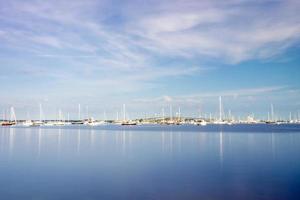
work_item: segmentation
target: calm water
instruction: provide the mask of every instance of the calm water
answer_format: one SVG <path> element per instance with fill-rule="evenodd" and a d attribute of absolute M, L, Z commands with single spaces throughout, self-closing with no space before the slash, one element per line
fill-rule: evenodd
<path fill-rule="evenodd" d="M 172 127 L 154 127 L 150 126 L 136 127 L 124 127 L 110 126 L 91 129 L 74 127 L 54 128 L 0 128 L 0 199 L 9 200 L 47 200 L 70 199 L 74 200 L 115 199 L 205 199 L 209 200 L 218 199 L 300 199 L 300 126 L 283 125 L 279 126 L 222 126 L 192 127 L 188 126 Z"/>

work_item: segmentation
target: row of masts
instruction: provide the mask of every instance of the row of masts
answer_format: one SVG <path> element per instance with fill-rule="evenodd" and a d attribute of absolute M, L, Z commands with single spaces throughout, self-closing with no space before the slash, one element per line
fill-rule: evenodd
<path fill-rule="evenodd" d="M 218 124 L 228 123 L 247 122 L 251 123 L 260 122 L 273 123 L 281 121 L 292 123 L 299 123 L 300 121 L 299 114 L 293 117 L 291 111 L 289 114 L 289 119 L 285 120 L 277 118 L 274 112 L 274 107 L 272 102 L 270 105 L 270 111 L 267 115 L 267 119 L 263 120 L 255 120 L 254 114 L 248 115 L 246 119 L 242 121 L 240 117 L 237 119 L 232 115 L 231 110 L 228 110 L 228 114 L 229 115 L 225 116 L 224 110 L 222 102 L 222 98 L 220 95 L 219 100 L 219 109 L 218 117 L 213 117 L 211 113 L 202 115 L 200 113 L 198 118 L 193 118 L 194 120 L 204 122 L 202 121 Z M 126 110 L 126 106 L 124 103 L 122 113 L 123 115 L 121 120 L 119 117 L 119 112 L 117 111 L 116 120 L 107 120 L 107 116 L 105 110 L 103 113 L 103 121 L 109 121 L 124 124 L 124 125 L 129 124 L 134 124 L 137 120 L 147 122 L 147 119 L 152 119 L 148 121 L 153 121 L 153 118 L 160 119 L 159 123 L 163 124 L 167 124 L 182 123 L 183 120 L 186 121 L 187 117 L 181 117 L 181 109 L 182 108 L 178 107 L 178 112 L 176 112 L 174 117 L 173 109 L 172 105 L 169 105 L 169 114 L 167 117 L 165 112 L 165 108 L 162 108 L 160 116 L 156 113 L 154 117 L 147 117 L 140 119 L 133 120 L 129 120 L 129 116 Z M 33 121 L 38 121 L 41 123 L 47 121 L 67 122 L 76 121 L 82 121 L 86 120 L 91 121 L 98 121 L 89 116 L 88 106 L 86 106 L 86 119 L 82 119 L 81 104 L 78 104 L 78 119 L 74 119 L 70 120 L 70 115 L 71 114 L 67 113 L 67 117 L 64 116 L 61 109 L 58 110 L 58 120 L 46 120 L 45 115 L 42 108 L 42 104 L 39 104 L 39 120 L 35 120 L 27 119 Z M 15 111 L 14 107 L 10 107 L 10 117 L 8 118 L 6 112 L 3 112 L 3 116 L 2 121 L 5 122 L 10 122 L 16 124 L 17 120 Z M 24 121 L 23 119 L 19 121 Z"/>

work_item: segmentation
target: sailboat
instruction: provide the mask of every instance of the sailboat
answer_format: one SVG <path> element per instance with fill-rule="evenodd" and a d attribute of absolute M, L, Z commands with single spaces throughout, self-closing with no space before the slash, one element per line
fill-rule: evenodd
<path fill-rule="evenodd" d="M 62 113 L 60 109 L 59 110 L 58 112 L 59 118 L 57 121 L 52 122 L 52 125 L 55 126 L 64 126 L 65 124 L 66 123 L 62 120 L 63 116 L 62 118 Z"/>
<path fill-rule="evenodd" d="M 121 124 L 122 125 L 137 125 L 137 123 L 133 121 L 129 120 L 126 120 L 126 106 L 127 105 L 123 104 L 123 120 Z"/>
<path fill-rule="evenodd" d="M 3 121 L 1 125 L 4 126 L 10 126 L 14 125 L 14 123 L 9 121 L 4 121 L 4 123 Z"/>
<path fill-rule="evenodd" d="M 28 111 L 27 114 L 27 119 L 21 122 L 20 125 L 21 126 L 28 127 L 33 125 L 33 121 L 31 120 L 30 119 Z"/>
<path fill-rule="evenodd" d="M 83 124 L 90 126 L 97 126 L 105 124 L 105 122 L 103 121 L 99 121 L 93 120 L 95 119 L 91 117 L 91 118 L 88 119 L 83 122 Z"/>
<path fill-rule="evenodd" d="M 206 117 L 203 118 L 205 119 L 201 119 L 202 117 L 201 116 L 201 112 L 199 112 L 199 118 L 202 120 L 198 121 L 195 121 L 194 124 L 198 126 L 206 126 L 207 124 L 207 122 L 205 120 Z"/>
<path fill-rule="evenodd" d="M 265 122 L 268 124 L 275 124 L 276 122 L 276 120 L 274 118 L 274 110 L 273 103 L 271 103 L 270 106 L 270 112 L 271 110 L 270 115 L 268 111 L 268 120 Z"/>
<path fill-rule="evenodd" d="M 16 125 L 17 123 L 16 117 L 14 109 L 14 107 L 11 107 L 10 110 L 10 120 L 6 121 L 5 119 L 4 123 L 3 121 L 1 125 L 4 126 L 9 126 Z"/>
<path fill-rule="evenodd" d="M 219 96 L 219 120 L 218 120 L 213 123 L 218 124 L 227 124 L 225 123 L 227 122 L 223 121 L 222 116 L 222 98 L 223 97 Z"/>
<path fill-rule="evenodd" d="M 33 126 L 33 124 L 32 120 L 26 120 L 24 121 L 19 125 L 27 127 L 29 126 Z"/>
<path fill-rule="evenodd" d="M 85 123 L 81 120 L 81 106 L 82 105 L 78 104 L 78 120 L 74 121 L 71 122 L 72 125 L 81 125 Z"/>
<path fill-rule="evenodd" d="M 169 125 L 174 125 L 175 123 L 174 119 L 173 121 L 173 117 L 172 104 L 171 106 L 170 104 L 169 109 L 170 114 L 168 115 L 170 115 L 169 120 L 166 121 L 166 124 Z"/>
<path fill-rule="evenodd" d="M 44 124 L 43 120 L 42 119 L 43 117 L 42 106 L 43 105 L 39 104 L 39 120 L 37 121 L 33 121 L 32 127 L 33 126 L 40 126 Z"/>
<path fill-rule="evenodd" d="M 124 123 L 123 121 L 121 125 L 137 125 L 137 123 L 133 121 L 125 121 Z"/>
<path fill-rule="evenodd" d="M 202 121 L 195 123 L 199 126 L 206 126 L 207 124 L 208 123 L 204 120 L 200 120 Z"/>

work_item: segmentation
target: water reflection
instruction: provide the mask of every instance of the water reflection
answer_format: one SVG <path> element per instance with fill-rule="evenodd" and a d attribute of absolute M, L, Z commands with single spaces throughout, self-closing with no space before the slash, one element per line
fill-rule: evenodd
<path fill-rule="evenodd" d="M 254 133 L 248 133 L 243 135 L 238 133 L 226 133 L 222 132 L 216 133 L 206 133 L 202 132 L 198 133 L 172 132 L 161 131 L 159 134 L 155 133 L 151 134 L 146 132 L 118 131 L 105 131 L 92 129 L 86 130 L 77 129 L 77 130 L 67 130 L 59 128 L 54 130 L 40 128 L 26 129 L 9 128 L 2 130 L 0 140 L 1 147 L 0 150 L 4 153 L 7 149 L 11 157 L 15 152 L 15 146 L 26 148 L 29 152 L 29 149 L 35 149 L 35 155 L 39 158 L 45 153 L 49 154 L 49 151 L 54 148 L 54 152 L 59 156 L 67 149 L 71 153 L 79 155 L 84 151 L 96 151 L 100 152 L 115 151 L 119 151 L 122 155 L 131 154 L 140 146 L 148 147 L 152 146 L 154 149 L 158 143 L 157 150 L 162 154 L 175 155 L 186 152 L 194 146 L 199 154 L 217 152 L 219 163 L 222 169 L 224 162 L 224 150 L 226 146 L 226 154 L 234 154 L 237 149 L 241 151 L 246 151 L 249 155 L 257 152 L 259 148 L 263 149 L 271 154 L 272 160 L 276 160 L 279 153 L 277 145 L 282 144 L 293 146 L 299 138 L 294 134 L 288 134 L 285 136 L 279 133 L 258 134 Z M 287 140 L 277 140 L 279 136 Z M 55 140 L 55 146 L 52 144 Z M 15 133 L 17 130 L 18 134 Z"/>
<path fill-rule="evenodd" d="M 104 151 L 105 150 L 106 142 L 106 136 L 105 138 L 106 134 L 106 131 L 104 130 L 100 132 L 99 131 L 100 137 L 100 142 L 101 150 Z"/>
<path fill-rule="evenodd" d="M 14 147 L 15 134 L 15 130 L 14 128 L 10 128 L 9 131 L 9 155 L 11 156 L 13 155 Z"/>
<path fill-rule="evenodd" d="M 162 152 L 165 152 L 165 133 L 163 130 L 161 133 L 161 140 Z"/>
<path fill-rule="evenodd" d="M 78 129 L 77 134 L 77 154 L 80 154 L 80 150 L 81 138 L 81 131 L 82 130 Z"/>
<path fill-rule="evenodd" d="M 26 129 L 25 132 L 25 141 L 27 146 L 29 146 L 31 141 L 31 130 L 30 129 Z"/>
<path fill-rule="evenodd" d="M 61 145 L 62 135 L 62 131 L 60 127 L 58 130 L 58 131 L 57 147 L 58 157 L 60 157 L 61 151 Z"/>
<path fill-rule="evenodd" d="M 271 133 L 271 144 L 272 154 L 272 158 L 275 159 L 275 137 L 274 133 Z"/>
<path fill-rule="evenodd" d="M 181 148 L 182 144 L 181 145 L 182 140 L 181 142 L 182 134 L 180 131 L 178 134 L 177 132 L 177 138 L 178 150 L 179 154 L 181 152 Z"/>
<path fill-rule="evenodd" d="M 112 195 L 116 199 L 146 199 L 150 196 L 156 199 L 200 199 L 225 199 L 221 197 L 232 199 L 258 199 L 252 193 L 263 191 L 267 199 L 277 199 L 276 195 L 281 195 L 282 199 L 298 199 L 296 198 L 284 198 L 291 194 L 293 184 L 297 182 L 300 166 L 300 140 L 299 133 L 238 133 L 222 132 L 155 131 L 116 131 L 91 129 L 39 128 L 35 127 L 26 129 L 16 128 L 2 129 L 0 140 L 1 147 L 0 156 L 1 167 L 0 174 L 0 195 L 6 199 L 16 199 L 9 191 L 20 194 L 17 197 L 30 197 L 27 199 L 59 199 L 49 194 L 65 194 L 61 199 L 109 199 Z M 281 175 L 274 179 L 274 174 Z M 65 189 L 64 185 L 68 185 L 68 190 Z M 42 180 L 48 183 L 43 185 Z"/>
<path fill-rule="evenodd" d="M 122 152 L 124 156 L 126 153 L 126 134 L 124 130 L 122 133 Z"/>
<path fill-rule="evenodd" d="M 129 143 L 129 147 L 130 147 L 134 144 L 132 144 L 133 136 L 132 138 L 132 133 L 133 132 L 129 131 L 128 136 Z"/>
<path fill-rule="evenodd" d="M 38 158 L 40 158 L 41 152 L 42 138 L 42 129 L 39 128 L 38 131 Z"/>
<path fill-rule="evenodd" d="M 220 160 L 220 164 L 222 170 L 223 167 L 223 132 L 220 132 L 219 135 L 219 146 Z"/>
<path fill-rule="evenodd" d="M 92 149 L 94 147 L 95 139 L 95 130 L 93 129 L 91 129 L 90 134 L 90 142 Z"/>
<path fill-rule="evenodd" d="M 173 132 L 171 132 L 173 131 L 169 132 L 169 145 L 171 156 L 173 152 Z"/>
<path fill-rule="evenodd" d="M 4 149 L 5 145 L 4 147 L 5 133 L 3 132 L 3 128 L 1 132 L 1 137 L 0 146 L 1 152 L 5 150 Z"/>

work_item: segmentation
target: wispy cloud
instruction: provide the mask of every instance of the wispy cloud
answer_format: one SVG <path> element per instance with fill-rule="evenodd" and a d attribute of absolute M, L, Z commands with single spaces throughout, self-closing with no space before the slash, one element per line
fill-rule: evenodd
<path fill-rule="evenodd" d="M 270 2 L 252 4 L 245 1 L 229 1 L 224 4 L 211 1 L 211 3 L 204 1 L 198 4 L 194 1 L 191 5 L 178 1 L 179 6 L 175 7 L 156 8 L 156 12 L 146 14 L 139 18 L 138 23 L 133 23 L 129 29 L 138 30 L 137 33 L 153 42 L 156 49 L 160 49 L 162 53 L 199 56 L 200 55 L 207 55 L 220 58 L 235 63 L 251 59 L 263 59 L 280 53 L 285 49 L 296 42 L 299 42 L 300 34 L 300 20 L 296 16 L 296 11 L 300 6 L 296 1 L 268 1 Z"/>
<path fill-rule="evenodd" d="M 58 39 L 54 37 L 48 36 L 36 36 L 32 38 L 31 37 L 32 42 L 38 43 L 44 45 L 57 48 L 61 48 L 62 46 L 62 45 Z"/>
<path fill-rule="evenodd" d="M 26 84 L 40 93 L 46 90 L 56 97 L 63 93 L 72 100 L 74 96 L 94 95 L 99 99 L 111 94 L 119 95 L 138 92 L 145 93 L 155 91 L 163 85 L 162 79 L 167 80 L 194 78 L 204 73 L 213 72 L 223 64 L 228 65 L 237 65 L 246 61 L 268 59 L 281 54 L 291 47 L 299 44 L 300 34 L 299 2 L 295 0 L 244 1 L 236 0 L 230 0 L 223 2 L 216 0 L 193 0 L 185 1 L 179 0 L 169 1 L 151 0 L 146 2 L 137 0 L 114 2 L 107 0 L 100 1 L 94 0 L 80 1 L 82 0 L 66 1 L 13 0 L 0 2 L 0 55 L 1 67 L 0 78 L 10 79 L 7 74 L 14 74 L 15 78 L 10 86 L 19 84 L 16 90 L 28 90 L 21 88 Z M 171 101 L 185 99 L 196 102 L 200 97 L 217 95 L 228 96 L 238 96 L 275 91 L 281 88 L 262 87 L 260 88 L 212 93 L 205 92 L 199 96 L 160 97 L 155 100 Z"/>
<path fill-rule="evenodd" d="M 231 0 L 225 4 L 218 1 L 166 1 L 153 3 L 151 8 L 141 6 L 139 1 L 127 2 L 122 8 L 122 12 L 115 13 L 108 2 L 89 1 L 85 2 L 75 1 L 71 4 L 66 1 L 52 3 L 35 1 L 29 3 L 16 1 L 4 6 L 2 18 L 7 19 L 10 23 L 12 18 L 19 24 L 18 29 L 23 26 L 31 35 L 22 37 L 11 35 L 15 39 L 24 40 L 33 43 L 47 45 L 51 47 L 62 48 L 74 54 L 70 49 L 78 50 L 82 53 L 95 53 L 105 60 L 109 59 L 113 61 L 118 60 L 131 66 L 140 65 L 146 65 L 155 58 L 156 54 L 161 54 L 171 56 L 199 56 L 203 55 L 220 58 L 234 63 L 246 60 L 267 58 L 281 52 L 300 39 L 300 20 L 296 17 L 296 13 L 300 6 L 296 1 L 268 1 L 264 3 L 255 2 L 237 1 Z M 99 12 L 106 9 L 112 10 L 107 16 Z M 121 23 L 113 19 L 114 15 L 122 19 Z M 45 54 L 50 53 L 43 47 L 40 51 Z M 137 62 L 147 58 L 146 63 L 135 63 Z M 44 35 L 44 30 L 52 35 Z M 138 11 L 131 12 L 140 6 Z M 111 24 L 106 23 L 112 18 Z M 125 27 L 120 30 L 117 26 Z M 109 54 L 104 56 L 100 53 Z M 35 27 L 40 28 L 38 32 Z"/>
<path fill-rule="evenodd" d="M 202 92 L 204 93 L 186 95 L 174 96 L 164 95 L 160 97 L 149 98 L 137 99 L 135 100 L 136 102 L 147 103 L 190 103 L 188 102 L 195 103 L 199 103 L 204 99 L 212 99 L 212 98 L 216 99 L 220 96 L 224 97 L 239 98 L 247 97 L 252 96 L 264 96 L 269 95 L 275 92 L 287 92 L 289 91 L 289 87 L 285 86 L 270 86 L 272 87 L 267 87 L 249 88 L 233 90 L 224 91 L 208 92 Z"/>

